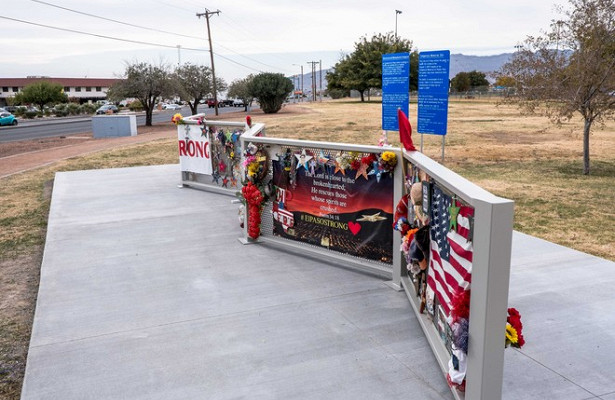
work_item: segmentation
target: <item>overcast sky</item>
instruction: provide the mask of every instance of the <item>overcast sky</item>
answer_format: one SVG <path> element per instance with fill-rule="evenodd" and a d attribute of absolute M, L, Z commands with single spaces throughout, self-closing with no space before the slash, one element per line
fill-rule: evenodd
<path fill-rule="evenodd" d="M 228 81 L 261 71 L 280 72 L 289 75 L 299 73 L 302 64 L 305 73 L 309 71 L 308 61 L 322 61 L 323 69 L 333 66 L 343 52 L 351 52 L 354 44 L 361 37 L 395 30 L 396 10 L 403 11 L 397 17 L 397 32 L 400 37 L 412 40 L 414 48 L 420 50 L 443 50 L 470 55 L 489 55 L 514 51 L 514 46 L 528 35 L 535 35 L 548 28 L 550 21 L 556 17 L 553 0 L 440 0 L 436 1 L 352 0 L 314 0 L 308 1 L 258 0 L 213 1 L 193 0 L 100 0 L 94 1 L 60 0 L 14 0 L 3 2 L 0 12 L 0 77 L 22 77 L 33 75 L 60 77 L 113 77 L 121 74 L 127 61 L 165 62 L 171 65 L 187 62 L 210 65 L 205 18 L 196 18 L 196 12 L 221 10 L 210 18 L 217 75 Z M 54 29 L 36 24 L 143 43 L 134 43 Z M 111 19 L 126 23 L 122 24 L 95 17 Z M 149 28 L 143 29 L 128 24 Z"/>

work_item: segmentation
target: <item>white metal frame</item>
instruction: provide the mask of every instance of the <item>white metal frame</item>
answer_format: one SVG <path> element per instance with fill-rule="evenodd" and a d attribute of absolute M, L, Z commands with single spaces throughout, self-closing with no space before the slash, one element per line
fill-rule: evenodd
<path fill-rule="evenodd" d="M 235 128 L 243 128 L 244 132 L 241 136 L 248 135 L 252 137 L 264 133 L 264 124 L 260 123 L 254 124 L 250 127 L 245 122 L 223 121 L 205 120 L 205 114 L 202 113 L 183 118 L 183 123 L 186 125 L 202 125 L 199 120 L 203 117 L 203 124 L 206 126 Z M 212 184 L 193 181 L 185 179 L 185 175 L 186 171 L 180 171 L 180 187 L 189 187 L 231 196 L 235 197 L 235 193 L 241 188 L 225 188 Z M 182 129 L 181 125 L 178 125 L 178 130 Z"/>
<path fill-rule="evenodd" d="M 401 256 L 398 251 L 400 244 L 399 235 L 393 235 L 392 250 L 393 257 L 392 268 L 386 268 L 374 262 L 311 246 L 288 240 L 280 239 L 273 237 L 260 237 L 255 241 L 249 238 L 247 234 L 247 225 L 248 211 L 246 208 L 244 230 L 244 237 L 239 240 L 243 243 L 252 243 L 256 242 L 267 243 L 306 255 L 312 255 L 320 259 L 327 258 L 332 262 L 390 279 L 388 285 L 401 291 L 401 277 L 396 266 L 401 263 Z M 385 148 L 377 146 L 360 145 L 344 143 L 310 141 L 259 136 L 254 136 L 255 131 L 250 131 L 240 137 L 244 149 L 248 143 L 263 144 L 270 155 L 281 152 L 282 147 L 316 148 L 337 151 L 368 153 L 379 153 L 386 150 L 395 152 L 399 160 L 401 160 L 401 152 L 394 148 Z M 401 177 L 402 171 L 400 161 L 393 172 L 394 176 L 394 200 L 401 196 L 403 181 Z"/>
<path fill-rule="evenodd" d="M 403 149 L 403 157 L 411 163 L 425 172 L 450 192 L 455 194 L 474 208 L 473 254 L 469 334 L 465 397 L 474 400 L 494 400 L 501 399 L 503 374 L 505 331 L 508 298 L 514 202 L 493 195 L 419 152 L 408 152 Z M 444 374 L 448 373 L 448 361 L 450 357 L 442 342 L 438 333 L 427 315 L 418 313 L 420 302 L 415 294 L 413 285 L 400 263 L 395 266 L 400 268 L 399 274 L 402 284 L 423 330 Z M 453 388 L 453 393 L 458 400 L 465 396 Z"/>
<path fill-rule="evenodd" d="M 474 208 L 473 254 L 469 336 L 465 395 L 453 389 L 453 394 L 457 399 L 488 400 L 501 400 L 504 357 L 504 337 L 507 312 L 514 207 L 513 201 L 495 196 L 419 152 L 411 152 L 390 148 L 340 143 L 310 141 L 265 137 L 264 124 L 254 124 L 251 128 L 242 123 L 218 121 L 204 121 L 207 126 L 245 127 L 245 131 L 240 138 L 242 150 L 248 143 L 263 144 L 270 155 L 279 153 L 282 147 L 318 148 L 337 151 L 349 151 L 378 153 L 386 149 L 395 152 L 399 160 L 394 172 L 394 205 L 403 196 L 403 158 L 426 173 L 446 189 Z M 393 234 L 393 262 L 391 270 L 357 258 L 307 245 L 273 237 L 262 237 L 257 240 L 250 239 L 247 234 L 247 213 L 246 209 L 242 243 L 268 243 L 303 255 L 329 258 L 334 263 L 393 279 L 387 284 L 395 289 L 405 291 L 443 373 L 447 374 L 449 355 L 435 327 L 427 315 L 419 312 L 420 302 L 415 293 L 414 286 L 408 276 L 399 250 L 401 239 L 399 234 Z M 181 180 L 183 185 L 225 194 L 234 194 L 235 190 L 226 189 L 210 185 Z M 183 119 L 186 124 L 196 124 L 201 114 Z"/>

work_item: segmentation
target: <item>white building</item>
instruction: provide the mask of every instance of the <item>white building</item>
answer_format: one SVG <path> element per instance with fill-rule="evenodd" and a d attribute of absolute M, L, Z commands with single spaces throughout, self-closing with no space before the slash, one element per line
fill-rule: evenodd
<path fill-rule="evenodd" d="M 0 106 L 7 104 L 7 98 L 13 97 L 25 87 L 33 83 L 44 81 L 62 85 L 64 89 L 64 93 L 68 96 L 70 100 L 75 100 L 81 103 L 106 99 L 106 95 L 109 87 L 120 80 L 111 78 L 56 78 L 36 76 L 37 77 L 17 78 L 0 78 Z"/>

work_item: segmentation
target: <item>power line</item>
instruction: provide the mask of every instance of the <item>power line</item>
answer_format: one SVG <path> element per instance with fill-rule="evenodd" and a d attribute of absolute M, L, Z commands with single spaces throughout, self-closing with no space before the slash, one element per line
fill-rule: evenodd
<path fill-rule="evenodd" d="M 37 3 L 46 5 L 60 9 L 78 14 L 87 16 L 124 25 L 147 30 L 168 34 L 176 36 L 201 40 L 202 38 L 194 36 L 186 35 L 178 33 L 142 26 L 105 17 L 72 9 L 57 5 L 47 2 L 40 0 L 29 0 L 36 3 Z"/>
<path fill-rule="evenodd" d="M 128 39 L 118 38 L 110 36 L 97 34 L 70 29 L 52 26 L 14 18 L 4 16 L 0 16 L 0 18 L 13 21 L 46 28 L 80 34 L 101 38 L 125 42 L 148 45 L 158 47 L 171 48 L 176 49 L 176 45 L 167 45 L 155 43 L 134 40 Z M 199 51 L 209 51 L 206 49 L 199 49 L 195 48 L 181 47 L 186 50 Z"/>
<path fill-rule="evenodd" d="M 220 47 L 247 59 L 262 65 L 279 70 L 284 71 L 288 71 L 285 69 L 281 68 L 270 65 L 259 61 L 255 59 L 237 52 L 233 50 L 218 43 L 216 43 L 216 46 Z M 218 55 L 219 56 L 220 55 L 216 53 L 216 55 Z"/>
<path fill-rule="evenodd" d="M 60 9 L 74 13 L 111 22 L 123 25 L 137 28 L 152 31 L 183 37 L 200 40 L 203 38 L 194 36 L 177 33 L 158 29 L 134 24 L 105 17 L 61 6 L 40 0 L 30 0 L 30 1 Z M 279 70 L 283 70 L 283 69 L 264 63 L 235 51 L 216 42 L 216 45 L 220 47 L 247 59 L 262 65 Z M 249 69 L 260 72 L 260 70 L 250 67 L 221 56 L 228 61 Z M 187 50 L 194 50 L 192 49 L 181 46 Z M 167 3 L 161 2 L 163 4 L 168 5 Z M 219 54 L 213 53 L 219 56 Z"/>
<path fill-rule="evenodd" d="M 73 33 L 91 36 L 105 39 L 138 44 L 142 44 L 150 46 L 168 48 L 176 49 L 178 45 L 167 45 L 127 39 L 113 37 L 75 30 L 47 25 L 19 19 L 4 16 L 0 16 L 1 19 L 4 19 L 36 26 Z M 253 71 L 262 72 L 260 69 L 253 68 L 224 56 L 217 53 L 213 53 L 217 56 L 235 64 Z M 182 49 L 191 51 L 206 52 L 210 49 L 200 49 L 181 46 Z"/>

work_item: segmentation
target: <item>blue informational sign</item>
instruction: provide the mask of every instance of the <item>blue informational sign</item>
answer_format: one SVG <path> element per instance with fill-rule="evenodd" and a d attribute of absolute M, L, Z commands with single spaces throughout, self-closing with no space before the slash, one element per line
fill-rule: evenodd
<path fill-rule="evenodd" d="M 423 133 L 441 135 L 446 135 L 447 131 L 448 97 L 449 85 L 450 51 L 445 50 L 439 51 L 420 52 L 419 57 L 418 92 L 418 132 Z"/>
<path fill-rule="evenodd" d="M 382 129 L 389 131 L 398 131 L 397 109 L 401 108 L 408 116 L 409 90 L 410 58 L 410 53 L 396 53 L 392 54 L 382 54 Z"/>

